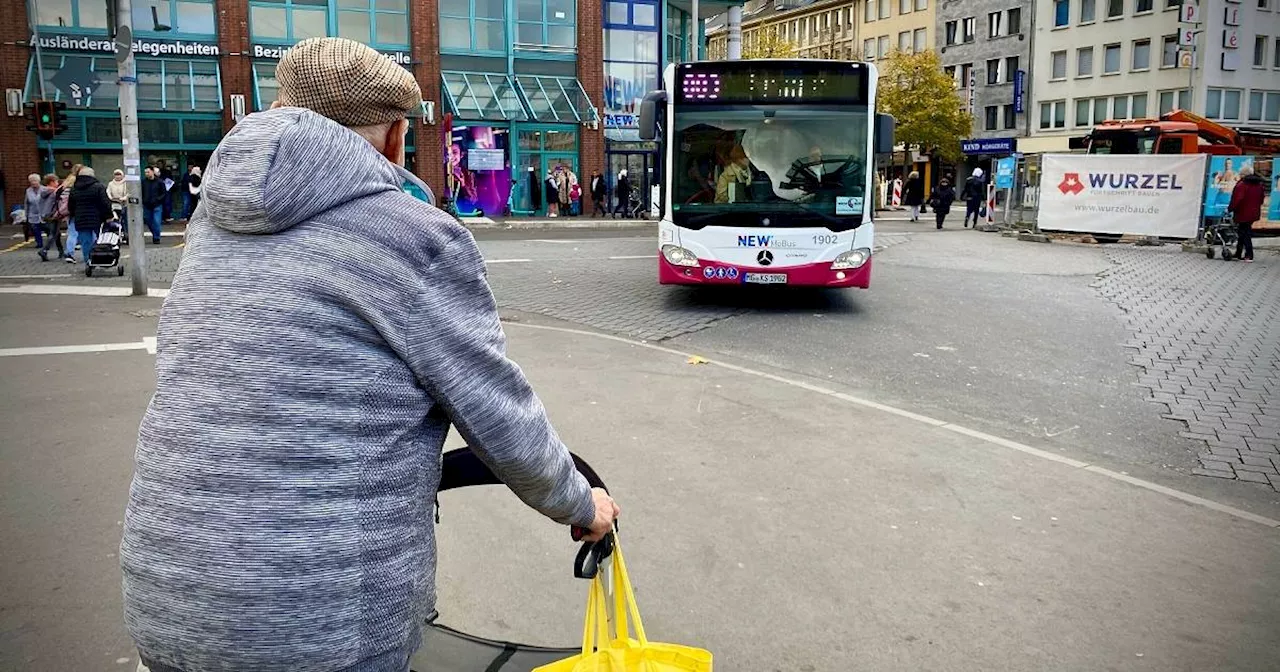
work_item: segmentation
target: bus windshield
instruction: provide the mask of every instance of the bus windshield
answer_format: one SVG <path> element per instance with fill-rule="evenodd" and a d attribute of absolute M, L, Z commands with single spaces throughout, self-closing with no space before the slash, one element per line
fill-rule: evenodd
<path fill-rule="evenodd" d="M 869 111 L 865 105 L 769 105 L 704 106 L 676 108 L 672 146 L 672 216 L 674 224 L 685 227 L 722 226 L 825 227 L 836 231 L 856 228 L 861 222 L 864 208 L 868 160 Z"/>

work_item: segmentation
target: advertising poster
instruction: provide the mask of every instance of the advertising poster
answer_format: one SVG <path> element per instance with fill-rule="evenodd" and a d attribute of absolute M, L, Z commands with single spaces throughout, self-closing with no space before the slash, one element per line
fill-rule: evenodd
<path fill-rule="evenodd" d="M 507 129 L 498 129 L 488 126 L 464 126 L 453 128 L 449 134 L 446 148 L 446 192 L 454 201 L 460 215 L 471 217 L 503 215 L 511 189 L 511 172 L 508 149 L 509 134 Z"/>
<path fill-rule="evenodd" d="M 1016 168 L 1017 158 L 1012 156 L 998 159 L 997 161 L 995 179 L 995 186 L 999 189 L 1012 189 L 1014 185 L 1014 176 Z"/>
<path fill-rule="evenodd" d="M 1048 154 L 1043 157 L 1038 221 L 1042 230 L 1140 235 L 1179 238 L 1195 238 L 1200 224 L 1200 200 L 1204 192 L 1206 155 L 1098 155 Z"/>
<path fill-rule="evenodd" d="M 1209 160 L 1208 177 L 1206 181 L 1203 213 L 1205 217 L 1219 218 L 1223 216 L 1230 201 L 1232 192 L 1240 177 L 1239 171 L 1246 166 L 1255 167 L 1255 157 L 1247 156 L 1211 156 Z"/>
<path fill-rule="evenodd" d="M 1279 157 L 1273 157 L 1272 162 L 1271 188 L 1269 195 L 1269 205 L 1267 208 L 1267 213 L 1268 220 L 1276 226 L 1280 228 L 1280 170 L 1276 170 L 1276 161 Z"/>

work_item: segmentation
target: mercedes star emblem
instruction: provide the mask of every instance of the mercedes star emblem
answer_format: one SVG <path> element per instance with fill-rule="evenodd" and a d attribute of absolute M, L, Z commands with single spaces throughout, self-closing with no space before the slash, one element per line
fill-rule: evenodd
<path fill-rule="evenodd" d="M 758 263 L 763 266 L 768 266 L 772 264 L 774 258 L 771 252 L 767 250 L 759 252 L 757 259 Z"/>

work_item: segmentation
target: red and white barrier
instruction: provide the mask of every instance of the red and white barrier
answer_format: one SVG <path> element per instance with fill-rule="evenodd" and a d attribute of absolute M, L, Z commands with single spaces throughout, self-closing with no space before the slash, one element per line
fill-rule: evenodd
<path fill-rule="evenodd" d="M 896 208 L 901 207 L 902 205 L 902 198 L 903 182 L 901 178 L 897 178 L 893 181 L 892 190 L 891 205 Z"/>
<path fill-rule="evenodd" d="M 993 183 L 992 184 L 987 185 L 987 208 L 986 206 L 987 215 L 986 220 L 988 224 L 994 223 L 994 214 L 996 206 L 996 189 Z"/>

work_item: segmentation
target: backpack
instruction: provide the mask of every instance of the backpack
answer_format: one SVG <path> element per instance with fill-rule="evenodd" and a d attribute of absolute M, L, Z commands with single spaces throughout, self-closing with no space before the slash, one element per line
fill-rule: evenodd
<path fill-rule="evenodd" d="M 69 205 L 69 191 L 64 187 L 60 186 L 54 195 L 56 202 L 55 208 L 48 218 L 55 220 L 60 221 L 68 220 L 70 216 Z"/>

